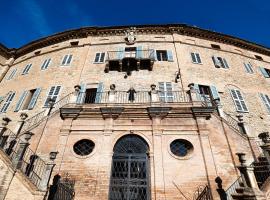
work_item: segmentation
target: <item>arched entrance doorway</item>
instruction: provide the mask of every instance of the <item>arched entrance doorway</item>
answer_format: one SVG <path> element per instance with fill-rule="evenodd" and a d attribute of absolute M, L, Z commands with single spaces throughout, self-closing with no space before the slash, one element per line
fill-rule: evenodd
<path fill-rule="evenodd" d="M 148 153 L 150 149 L 144 139 L 136 135 L 126 135 L 119 139 L 115 145 L 113 151 L 111 174 L 109 200 L 150 200 L 150 170 Z"/>

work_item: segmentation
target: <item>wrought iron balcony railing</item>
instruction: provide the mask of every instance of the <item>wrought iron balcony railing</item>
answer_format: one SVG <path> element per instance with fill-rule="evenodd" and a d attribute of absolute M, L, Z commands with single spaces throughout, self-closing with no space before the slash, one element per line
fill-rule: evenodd
<path fill-rule="evenodd" d="M 15 168 L 20 170 L 31 182 L 39 188 L 46 169 L 46 164 L 44 160 L 43 160 L 34 152 L 27 146 L 25 146 L 26 148 L 22 150 L 23 146 L 25 142 L 18 138 L 17 138 L 15 134 L 8 129 L 4 133 L 4 134 L 0 136 L 0 151 L 2 151 L 10 160 Z"/>
<path fill-rule="evenodd" d="M 103 104 L 101 103 L 109 104 L 107 103 L 116 104 L 131 104 L 158 103 L 186 103 L 191 102 L 191 100 L 189 94 L 188 95 L 186 91 L 176 91 L 164 92 L 160 91 L 155 94 L 151 94 L 150 92 L 146 91 L 137 91 L 136 93 L 132 94 L 126 91 L 110 91 L 106 92 L 84 92 L 79 94 L 77 101 L 78 104 Z"/>
<path fill-rule="evenodd" d="M 148 59 L 153 60 L 155 60 L 155 51 L 152 49 L 148 50 L 144 50 L 130 51 L 108 51 L 107 54 L 107 61 L 114 61 L 121 60 L 125 58 L 134 58 L 138 60 Z"/>

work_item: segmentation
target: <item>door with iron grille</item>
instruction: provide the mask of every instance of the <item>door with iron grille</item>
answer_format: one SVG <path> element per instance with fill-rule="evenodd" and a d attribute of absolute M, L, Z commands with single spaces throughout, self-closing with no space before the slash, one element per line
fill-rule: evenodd
<path fill-rule="evenodd" d="M 148 153 L 149 149 L 147 143 L 141 137 L 134 135 L 128 135 L 121 138 L 116 144 L 114 148 L 114 153 L 112 159 L 112 164 L 110 185 L 110 189 L 109 200 L 150 200 L 150 196 L 149 169 L 149 162 Z"/>

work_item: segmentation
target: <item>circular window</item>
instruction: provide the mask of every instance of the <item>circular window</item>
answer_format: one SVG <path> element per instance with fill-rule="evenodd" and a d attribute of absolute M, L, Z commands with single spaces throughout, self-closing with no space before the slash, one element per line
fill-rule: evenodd
<path fill-rule="evenodd" d="M 189 141 L 181 139 L 177 139 L 173 141 L 170 145 L 170 149 L 173 154 L 180 157 L 184 157 L 185 156 L 193 150 L 193 146 Z"/>
<path fill-rule="evenodd" d="M 84 139 L 82 140 L 81 140 L 75 143 L 73 147 L 74 152 L 78 155 L 83 156 L 89 155 L 93 150 L 95 146 L 94 142 L 90 140 Z"/>

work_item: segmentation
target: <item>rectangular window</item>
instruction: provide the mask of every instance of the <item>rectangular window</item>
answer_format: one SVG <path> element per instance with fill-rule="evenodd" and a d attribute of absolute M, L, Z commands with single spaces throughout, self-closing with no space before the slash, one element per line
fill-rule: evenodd
<path fill-rule="evenodd" d="M 240 91 L 235 89 L 231 89 L 230 91 L 236 107 L 236 110 L 240 112 L 248 112 L 248 109 L 244 100 L 243 96 Z"/>
<path fill-rule="evenodd" d="M 48 68 L 50 64 L 51 60 L 50 58 L 45 60 L 44 61 L 41 67 L 41 70 L 44 70 Z"/>
<path fill-rule="evenodd" d="M 259 68 L 261 72 L 265 78 L 270 78 L 270 70 L 266 68 L 260 67 Z"/>
<path fill-rule="evenodd" d="M 160 100 L 163 102 L 173 102 L 173 96 L 172 87 L 172 83 L 170 82 L 159 82 L 159 92 Z"/>
<path fill-rule="evenodd" d="M 41 90 L 41 88 L 38 88 L 27 91 L 24 91 L 21 96 L 18 102 L 17 103 L 16 107 L 14 111 L 14 112 L 18 112 L 20 110 L 29 110 L 33 109 L 36 103 L 36 102 Z"/>
<path fill-rule="evenodd" d="M 261 56 L 257 55 L 255 55 L 255 58 L 259 60 L 263 60 L 263 58 Z"/>
<path fill-rule="evenodd" d="M 103 63 L 105 60 L 105 52 L 100 52 L 102 53 L 96 53 L 96 54 L 95 58 L 94 63 Z"/>
<path fill-rule="evenodd" d="M 160 61 L 167 61 L 168 60 L 167 51 L 165 50 L 156 50 L 157 60 Z"/>
<path fill-rule="evenodd" d="M 225 58 L 213 56 L 212 59 L 214 64 L 216 68 L 223 68 L 228 69 L 229 67 L 229 66 Z"/>
<path fill-rule="evenodd" d="M 260 96 L 269 114 L 270 114 L 270 100 L 269 96 L 264 94 L 260 93 Z"/>
<path fill-rule="evenodd" d="M 10 105 L 13 99 L 14 99 L 15 93 L 16 92 L 10 92 L 7 97 L 2 108 L 1 109 L 1 113 L 5 113 Z"/>
<path fill-rule="evenodd" d="M 60 92 L 61 86 L 52 86 L 49 91 L 44 105 L 46 107 L 50 106 L 49 105 L 49 100 L 52 99 L 55 103 L 58 97 Z"/>
<path fill-rule="evenodd" d="M 67 66 L 71 64 L 72 59 L 72 55 L 70 54 L 68 54 L 64 56 L 61 63 L 62 66 Z"/>
<path fill-rule="evenodd" d="M 246 72 L 251 74 L 255 72 L 254 71 L 252 65 L 249 63 L 244 63 L 244 65 Z"/>
<path fill-rule="evenodd" d="M 10 73 L 8 77 L 7 75 L 7 80 L 10 80 L 15 76 L 17 69 L 13 69 L 11 73 Z"/>
<path fill-rule="evenodd" d="M 220 46 L 215 44 L 211 44 L 211 47 L 215 49 L 221 49 L 221 47 Z"/>
<path fill-rule="evenodd" d="M 199 53 L 191 53 L 192 62 L 197 64 L 201 64 L 202 63 L 201 60 Z"/>
<path fill-rule="evenodd" d="M 28 66 L 27 64 L 22 72 L 22 75 L 28 74 L 29 71 L 32 66 L 32 64 L 28 64 Z"/>

